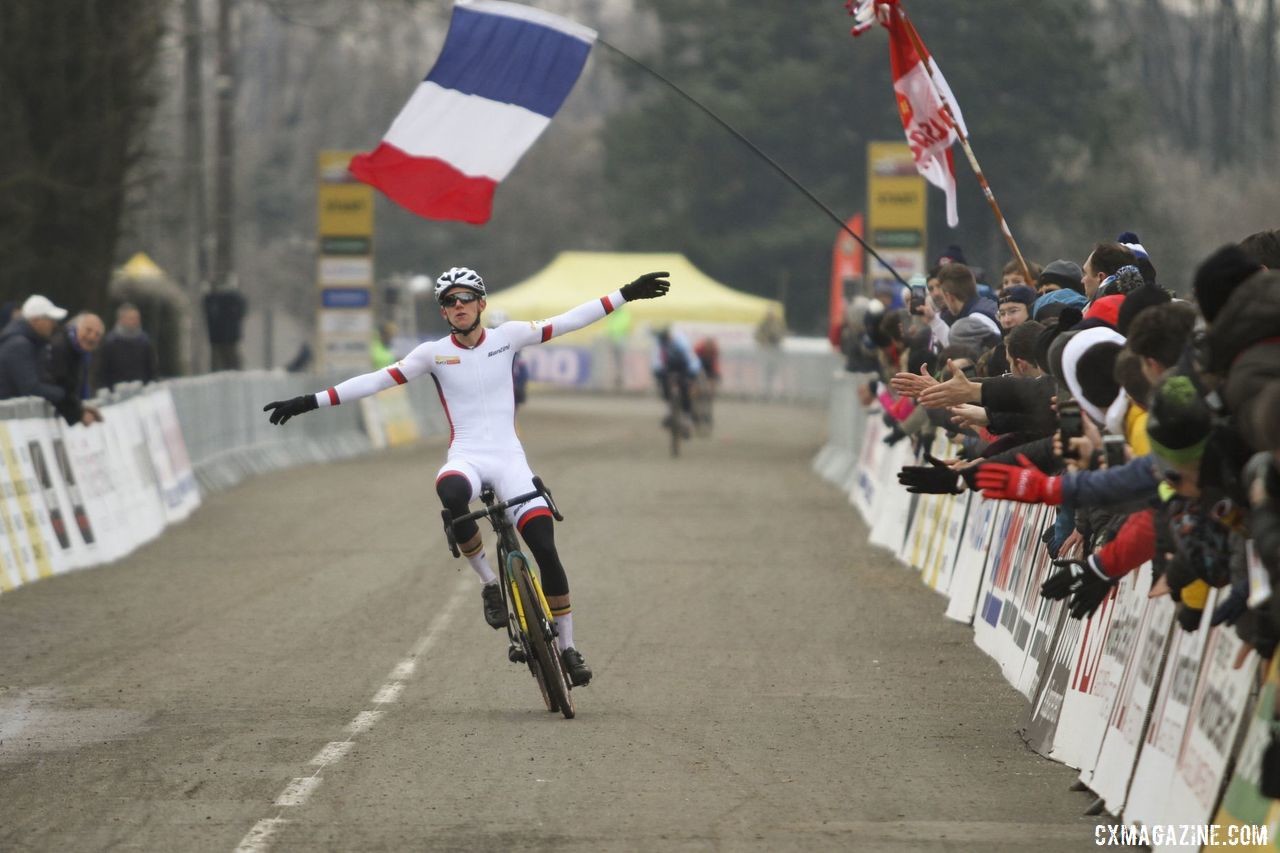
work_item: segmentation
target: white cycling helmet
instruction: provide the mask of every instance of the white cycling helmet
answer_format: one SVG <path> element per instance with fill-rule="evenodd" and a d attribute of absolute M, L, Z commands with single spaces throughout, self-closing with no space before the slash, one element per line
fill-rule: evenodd
<path fill-rule="evenodd" d="M 456 287 L 463 287 L 473 291 L 483 298 L 487 295 L 483 279 L 473 270 L 463 267 L 454 267 L 443 273 L 436 279 L 434 292 L 437 303 L 447 290 Z"/>

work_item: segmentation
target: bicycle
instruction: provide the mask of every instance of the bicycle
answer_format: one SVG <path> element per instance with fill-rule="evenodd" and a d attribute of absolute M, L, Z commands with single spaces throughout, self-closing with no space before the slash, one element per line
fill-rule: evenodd
<path fill-rule="evenodd" d="M 688 437 L 683 409 L 681 388 L 683 377 L 679 370 L 667 370 L 664 375 L 664 379 L 668 409 L 668 413 L 664 422 L 670 433 L 670 449 L 672 457 L 678 457 L 681 440 Z"/>
<path fill-rule="evenodd" d="M 467 521 L 488 518 L 498 538 L 497 551 L 502 581 L 499 585 L 508 614 L 507 627 L 509 641 L 508 658 L 510 662 L 527 664 L 538 686 L 548 711 L 560 711 L 566 719 L 572 719 L 576 712 L 570 693 L 571 685 L 562 665 L 556 645 L 557 630 L 537 576 L 530 568 L 529 559 L 519 547 L 513 526 L 506 516 L 506 509 L 540 497 L 544 498 L 555 521 L 563 520 L 549 492 L 539 477 L 533 477 L 534 491 L 499 502 L 491 485 L 483 483 L 480 498 L 486 507 L 454 519 L 446 508 L 442 513 L 449 548 L 456 558 L 460 555 L 455 532 L 456 525 Z"/>

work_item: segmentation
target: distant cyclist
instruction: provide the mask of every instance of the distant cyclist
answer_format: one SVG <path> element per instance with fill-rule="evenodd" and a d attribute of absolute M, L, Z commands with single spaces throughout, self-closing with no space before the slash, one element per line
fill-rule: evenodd
<path fill-rule="evenodd" d="M 533 490 L 532 475 L 514 425 L 513 358 L 520 349 L 595 323 L 626 302 L 664 296 L 670 287 L 666 272 L 648 273 L 608 295 L 546 320 L 530 322 L 512 321 L 487 330 L 480 324 L 487 290 L 481 276 L 467 268 L 452 268 L 437 279 L 435 290 L 441 313 L 453 332 L 449 336 L 421 344 L 400 361 L 384 369 L 353 377 L 327 390 L 267 404 L 272 424 L 283 424 L 297 414 L 354 401 L 430 373 L 450 425 L 450 442 L 446 460 L 436 476 L 436 490 L 444 506 L 456 517 L 467 514 L 468 504 L 479 496 L 482 482 L 491 484 L 500 500 Z M 581 687 L 590 681 L 591 671 L 574 645 L 569 585 L 555 545 L 551 515 L 544 499 L 538 498 L 507 510 L 539 566 L 542 586 L 555 621 L 562 661 L 573 685 Z M 507 620 L 496 575 L 487 560 L 478 525 L 472 520 L 456 530 L 459 547 L 481 580 L 485 621 L 496 630 L 505 627 Z"/>
<path fill-rule="evenodd" d="M 657 344 L 651 364 L 653 374 L 665 401 L 670 402 L 670 388 L 667 379 L 668 372 L 674 375 L 680 398 L 681 410 L 687 420 L 692 420 L 691 385 L 703 371 L 701 362 L 686 338 L 678 332 L 668 327 L 660 327 L 655 334 Z M 664 427 L 671 425 L 664 419 Z"/>
<path fill-rule="evenodd" d="M 694 347 L 694 351 L 702 366 L 701 380 L 697 385 L 697 393 L 702 399 L 697 411 L 704 421 L 703 428 L 710 427 L 712 418 L 712 404 L 721 379 L 718 342 L 713 336 L 700 339 Z"/>

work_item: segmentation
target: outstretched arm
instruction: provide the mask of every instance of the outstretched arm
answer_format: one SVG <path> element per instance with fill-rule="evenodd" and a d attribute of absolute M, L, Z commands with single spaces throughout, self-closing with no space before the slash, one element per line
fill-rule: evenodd
<path fill-rule="evenodd" d="M 335 406 L 371 395 L 408 381 L 430 371 L 432 359 L 428 343 L 416 348 L 404 359 L 388 367 L 350 378 L 322 392 L 304 395 L 287 400 L 270 402 L 263 408 L 270 413 L 271 424 L 285 424 L 291 417 L 322 407 Z"/>
<path fill-rule="evenodd" d="M 599 299 L 585 303 L 549 319 L 530 323 L 526 327 L 529 331 L 524 339 L 517 344 L 523 346 L 533 343 L 543 343 L 553 338 L 582 328 L 601 319 L 625 303 L 643 299 L 659 298 L 667 293 L 671 284 L 666 279 L 668 272 L 653 272 L 645 274 L 610 294 Z"/>

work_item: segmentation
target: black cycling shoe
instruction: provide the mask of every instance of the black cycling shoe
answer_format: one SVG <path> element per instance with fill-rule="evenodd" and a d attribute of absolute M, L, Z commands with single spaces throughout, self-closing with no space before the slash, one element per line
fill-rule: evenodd
<path fill-rule="evenodd" d="M 561 651 L 561 659 L 563 667 L 572 685 L 576 687 L 586 686 L 592 678 L 592 672 L 585 662 L 582 655 L 576 648 L 571 647 Z"/>
<path fill-rule="evenodd" d="M 485 584 L 482 590 L 484 617 L 487 624 L 494 629 L 500 629 L 506 627 L 508 623 L 508 619 L 501 593 L 497 583 Z"/>

